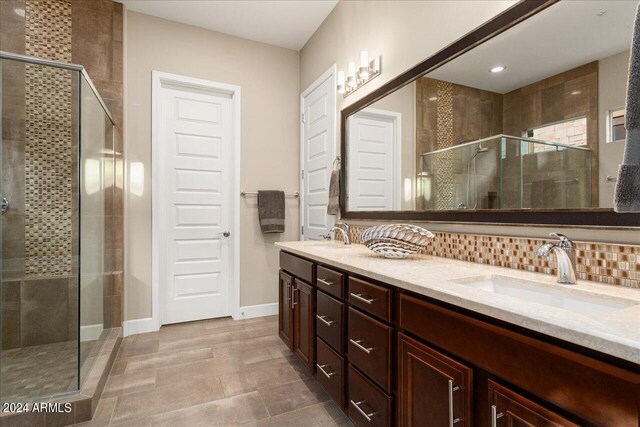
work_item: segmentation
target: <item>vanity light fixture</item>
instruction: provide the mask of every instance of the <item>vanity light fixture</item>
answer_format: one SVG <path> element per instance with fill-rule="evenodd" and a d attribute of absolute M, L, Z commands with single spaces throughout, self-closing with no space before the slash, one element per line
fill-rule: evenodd
<path fill-rule="evenodd" d="M 381 57 L 377 57 L 370 61 L 368 52 L 364 49 L 360 54 L 360 61 L 357 67 L 355 61 L 350 61 L 347 68 L 346 79 L 344 71 L 339 71 L 337 77 L 337 90 L 339 94 L 343 94 L 345 97 L 376 77 L 381 73 Z"/>
<path fill-rule="evenodd" d="M 491 74 L 492 73 L 498 73 L 503 71 L 507 68 L 504 66 L 496 66 L 490 69 Z"/>
<path fill-rule="evenodd" d="M 339 94 L 344 94 L 346 91 L 345 80 L 345 76 L 344 71 L 339 71 L 337 75 L 337 90 Z"/>

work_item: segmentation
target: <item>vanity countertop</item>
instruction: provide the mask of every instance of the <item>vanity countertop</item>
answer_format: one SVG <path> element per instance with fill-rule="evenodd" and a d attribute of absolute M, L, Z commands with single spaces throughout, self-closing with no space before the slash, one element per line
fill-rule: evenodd
<path fill-rule="evenodd" d="M 425 255 L 415 255 L 405 259 L 386 259 L 371 252 L 364 245 L 306 241 L 277 242 L 276 246 L 291 253 L 382 282 L 525 328 L 629 361 L 640 364 L 640 290 L 580 280 L 577 285 L 560 285 L 556 283 L 556 276 Z M 583 296 L 592 296 L 601 302 L 626 300 L 628 307 L 589 316 L 571 311 L 470 287 L 456 282 L 490 276 L 513 281 L 511 285 L 518 286 L 518 280 L 535 282 L 552 290 L 560 287 L 567 292 Z"/>

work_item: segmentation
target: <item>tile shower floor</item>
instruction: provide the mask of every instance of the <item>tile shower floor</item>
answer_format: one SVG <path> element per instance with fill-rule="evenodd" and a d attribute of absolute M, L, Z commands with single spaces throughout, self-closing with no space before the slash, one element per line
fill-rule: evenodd
<path fill-rule="evenodd" d="M 286 426 L 351 426 L 347 418 L 279 339 L 277 333 L 277 316 L 237 321 L 227 318 L 165 326 L 158 332 L 132 336 L 124 339 L 92 421 L 81 425 L 90 426 L 182 426 L 186 427 L 223 425 Z"/>
<path fill-rule="evenodd" d="M 20 348 L 2 351 L 0 357 L 0 383 L 2 392 L 0 396 L 0 402 L 14 402 L 29 401 L 35 398 L 68 392 L 77 391 L 77 365 L 78 355 L 77 340 L 61 342 Z M 84 370 L 91 369 L 91 361 L 84 363 L 94 355 L 96 341 L 84 341 L 81 343 L 82 365 Z"/>

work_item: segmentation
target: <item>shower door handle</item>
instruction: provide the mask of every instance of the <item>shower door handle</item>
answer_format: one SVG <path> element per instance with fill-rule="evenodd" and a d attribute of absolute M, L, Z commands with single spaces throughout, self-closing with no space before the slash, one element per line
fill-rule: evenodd
<path fill-rule="evenodd" d="M 9 209 L 10 205 L 9 201 L 5 196 L 1 196 L 0 201 L 0 211 L 3 216 Z"/>

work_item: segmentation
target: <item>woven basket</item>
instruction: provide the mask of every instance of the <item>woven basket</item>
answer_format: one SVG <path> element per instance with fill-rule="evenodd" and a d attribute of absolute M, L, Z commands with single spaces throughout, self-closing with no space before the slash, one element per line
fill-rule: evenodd
<path fill-rule="evenodd" d="M 392 224 L 386 225 L 376 226 L 366 229 L 361 236 L 364 245 L 377 254 L 381 255 L 386 258 L 405 258 L 418 252 L 428 245 L 429 241 L 434 238 L 434 234 L 424 228 L 408 224 Z"/>

